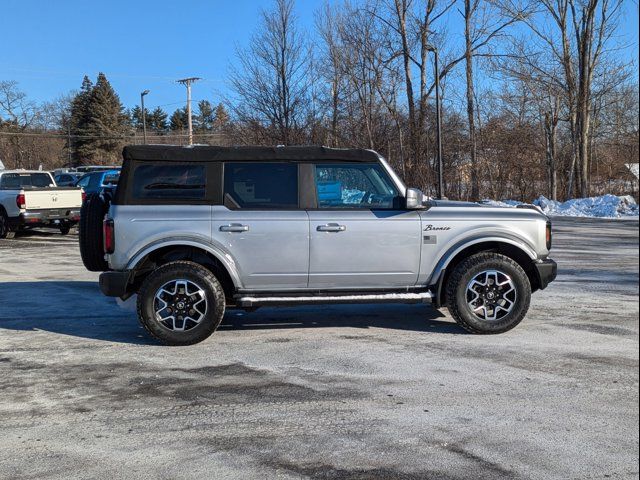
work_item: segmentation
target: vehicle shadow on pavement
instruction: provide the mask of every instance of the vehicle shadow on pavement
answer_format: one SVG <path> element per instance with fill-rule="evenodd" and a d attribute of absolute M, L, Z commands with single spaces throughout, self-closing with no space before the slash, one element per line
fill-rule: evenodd
<path fill-rule="evenodd" d="M 287 307 L 264 307 L 252 312 L 234 309 L 228 310 L 220 326 L 220 330 L 284 329 L 341 327 L 362 328 L 377 328 L 451 334 L 467 334 L 464 330 L 442 313 L 428 305 L 420 304 L 407 305 L 399 304 L 344 304 L 342 305 L 314 305 Z"/>
<path fill-rule="evenodd" d="M 82 281 L 43 281 L 39 282 L 0 282 L 0 335 L 4 330 L 27 331 L 44 331 L 83 338 L 122 343 L 157 345 L 155 341 L 147 335 L 139 325 L 134 310 L 118 307 L 114 299 L 102 295 L 96 282 Z M 445 319 L 443 314 L 427 305 L 405 305 L 365 304 L 361 305 L 324 305 L 275 308 L 265 307 L 252 312 L 233 309 L 228 310 L 220 327 L 221 331 L 264 329 L 326 328 L 331 327 L 378 328 L 437 333 L 459 334 L 466 333 L 453 322 Z"/>
<path fill-rule="evenodd" d="M 39 282 L 0 282 L 0 334 L 5 330 L 26 331 L 44 331 L 82 338 L 133 344 L 156 344 L 138 324 L 135 313 L 118 307 L 114 299 L 102 295 L 96 282 L 82 281 L 43 281 Z"/>

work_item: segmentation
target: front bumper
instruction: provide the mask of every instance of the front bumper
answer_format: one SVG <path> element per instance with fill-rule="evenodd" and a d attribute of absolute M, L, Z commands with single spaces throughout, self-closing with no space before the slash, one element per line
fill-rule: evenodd
<path fill-rule="evenodd" d="M 534 264 L 538 275 L 540 289 L 545 289 L 548 285 L 550 283 L 556 279 L 557 275 L 557 264 L 554 260 L 550 259 L 546 259 L 541 261 Z"/>
<path fill-rule="evenodd" d="M 101 274 L 100 273 L 99 280 L 100 289 L 105 296 L 116 297 L 123 297 L 127 295 L 130 284 L 131 275 L 131 271 L 108 271 Z"/>

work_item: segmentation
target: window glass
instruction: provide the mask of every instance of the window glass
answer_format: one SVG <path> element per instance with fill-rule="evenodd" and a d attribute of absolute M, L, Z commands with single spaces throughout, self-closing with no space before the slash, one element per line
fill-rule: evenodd
<path fill-rule="evenodd" d="M 224 187 L 225 197 L 230 197 L 231 203 L 240 208 L 298 208 L 298 171 L 297 164 L 291 163 L 226 163 L 224 169 Z"/>
<path fill-rule="evenodd" d="M 105 186 L 114 186 L 118 184 L 120 174 L 119 173 L 110 173 L 104 174 L 103 180 L 102 181 L 102 185 Z"/>
<path fill-rule="evenodd" d="M 20 173 L 3 174 L 0 183 L 0 188 L 7 189 L 27 188 L 31 187 L 44 188 L 53 185 L 53 181 L 48 173 L 28 173 L 24 174 Z"/>
<path fill-rule="evenodd" d="M 325 165 L 316 165 L 315 172 L 318 208 L 368 208 L 389 209 L 394 208 L 394 202 L 399 194 L 395 186 L 387 174 L 379 164 L 329 164 Z"/>
<path fill-rule="evenodd" d="M 133 199 L 200 200 L 205 199 L 205 165 L 141 165 L 136 167 L 133 178 Z"/>
<path fill-rule="evenodd" d="M 82 177 L 77 183 L 76 185 L 82 187 L 86 187 L 89 185 L 90 177 L 89 175 Z"/>

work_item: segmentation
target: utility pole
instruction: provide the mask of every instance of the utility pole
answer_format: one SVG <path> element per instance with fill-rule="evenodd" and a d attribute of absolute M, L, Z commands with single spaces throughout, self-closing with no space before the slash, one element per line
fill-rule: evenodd
<path fill-rule="evenodd" d="M 67 139 L 68 161 L 68 166 L 72 168 L 72 153 L 71 151 L 72 147 L 71 140 L 71 119 L 67 118 L 65 114 L 63 114 L 62 121 L 63 124 L 66 123 L 67 129 Z"/>
<path fill-rule="evenodd" d="M 188 144 L 191 145 L 193 144 L 193 131 L 192 126 L 191 103 L 191 84 L 202 79 L 198 77 L 192 77 L 178 80 L 176 81 L 186 86 L 187 92 L 187 103 L 186 107 L 187 111 L 188 131 Z"/>
<path fill-rule="evenodd" d="M 146 121 L 146 115 L 144 101 L 144 97 L 151 91 L 147 90 L 144 90 L 141 94 L 141 110 L 142 114 L 143 134 L 143 143 L 146 144 L 147 142 Z"/>
<path fill-rule="evenodd" d="M 436 118 L 437 152 L 438 176 L 437 195 L 438 199 L 442 199 L 444 194 L 443 175 L 442 143 L 441 122 L 441 111 L 440 90 L 439 67 L 438 49 L 430 45 L 426 49 L 434 53 L 434 63 L 436 106 Z"/>

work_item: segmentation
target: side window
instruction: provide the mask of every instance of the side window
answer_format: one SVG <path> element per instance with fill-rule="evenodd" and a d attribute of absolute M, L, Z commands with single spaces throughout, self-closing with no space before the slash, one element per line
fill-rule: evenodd
<path fill-rule="evenodd" d="M 339 208 L 390 209 L 394 208 L 399 195 L 397 189 L 382 167 L 378 164 L 326 164 L 315 166 L 315 174 L 317 202 L 319 208 Z"/>
<path fill-rule="evenodd" d="M 3 174 L 0 180 L 0 188 L 6 189 L 21 188 L 20 176 L 17 174 Z"/>
<path fill-rule="evenodd" d="M 135 168 L 133 179 L 132 198 L 141 200 L 150 199 L 185 201 L 190 200 L 204 200 L 206 192 L 206 169 L 204 165 L 190 164 L 164 165 L 140 165 Z"/>
<path fill-rule="evenodd" d="M 298 166 L 294 163 L 259 163 L 226 163 L 224 167 L 224 187 L 225 205 L 231 208 L 260 208 L 283 209 L 298 208 Z"/>
<path fill-rule="evenodd" d="M 89 185 L 90 177 L 88 176 L 84 176 L 77 182 L 77 186 L 79 186 L 85 188 Z"/>
<path fill-rule="evenodd" d="M 4 174 L 0 182 L 0 187 L 5 189 L 10 188 L 28 188 L 30 187 L 45 188 L 55 184 L 51 176 L 47 173 L 29 173 L 21 174 L 13 173 L 11 174 Z"/>

